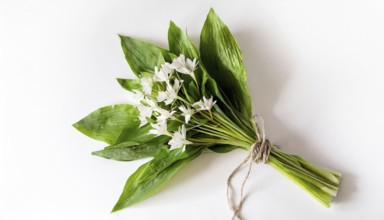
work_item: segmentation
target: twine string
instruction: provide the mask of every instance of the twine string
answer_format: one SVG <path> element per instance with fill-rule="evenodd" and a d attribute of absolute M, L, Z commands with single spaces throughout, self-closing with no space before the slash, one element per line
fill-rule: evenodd
<path fill-rule="evenodd" d="M 256 142 L 251 145 L 250 151 L 246 158 L 232 171 L 227 180 L 227 196 L 228 204 L 233 213 L 232 220 L 242 220 L 241 215 L 241 209 L 244 202 L 244 186 L 248 179 L 252 169 L 253 162 L 258 163 L 267 163 L 269 155 L 272 147 L 270 143 L 266 138 L 263 118 L 259 114 L 253 115 L 252 121 L 255 126 Z M 248 169 L 240 188 L 240 200 L 236 203 L 233 197 L 234 193 L 233 194 L 232 180 L 234 176 L 235 176 L 245 164 L 249 163 Z M 257 122 L 257 118 L 259 118 L 261 123 L 261 127 Z"/>

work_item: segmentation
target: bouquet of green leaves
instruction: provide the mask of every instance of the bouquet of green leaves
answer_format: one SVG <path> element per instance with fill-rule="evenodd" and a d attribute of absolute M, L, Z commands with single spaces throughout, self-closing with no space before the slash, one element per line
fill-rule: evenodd
<path fill-rule="evenodd" d="M 128 207 L 149 197 L 155 193 L 165 184 L 185 165 L 207 150 L 223 153 L 239 148 L 251 152 L 245 161 L 263 162 L 272 166 L 300 186 L 328 208 L 338 191 L 341 175 L 340 173 L 317 167 L 297 156 L 284 153 L 271 144 L 264 136 L 262 129 L 253 118 L 250 96 L 246 84 L 247 77 L 242 58 L 242 54 L 236 41 L 228 28 L 211 8 L 201 32 L 199 51 L 184 32 L 171 21 L 168 33 L 169 50 L 167 50 L 135 38 L 120 36 L 125 57 L 137 79 L 117 79 L 121 86 L 132 94 L 131 104 L 122 104 L 103 107 L 93 112 L 75 124 L 74 127 L 91 138 L 105 142 L 110 145 L 101 150 L 92 153 L 95 155 L 121 161 L 129 161 L 149 157 L 154 158 L 141 166 L 128 178 L 123 191 L 112 211 L 116 211 Z"/>

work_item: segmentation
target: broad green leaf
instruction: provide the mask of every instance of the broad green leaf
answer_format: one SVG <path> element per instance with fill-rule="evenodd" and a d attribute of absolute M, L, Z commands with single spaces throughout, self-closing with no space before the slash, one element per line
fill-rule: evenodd
<path fill-rule="evenodd" d="M 142 89 L 142 87 L 140 81 L 136 79 L 124 79 L 118 78 L 117 80 L 122 87 L 127 90 L 132 92 L 133 90 L 137 90 L 141 91 Z"/>
<path fill-rule="evenodd" d="M 178 55 L 183 54 L 188 58 L 192 60 L 195 59 L 199 62 L 200 58 L 199 53 L 193 43 L 189 38 L 186 32 L 180 29 L 176 24 L 171 21 L 170 26 L 168 32 L 168 40 L 170 51 L 174 54 Z M 203 64 L 204 63 L 199 63 L 197 68 L 194 73 L 197 81 L 202 85 L 200 89 L 203 95 L 205 94 L 205 84 L 207 76 L 207 73 Z M 190 85 L 191 77 L 186 75 L 181 76 L 185 81 L 185 85 Z M 201 97 L 201 93 L 194 94 Z"/>
<path fill-rule="evenodd" d="M 198 59 L 199 57 L 198 53 L 196 49 L 196 48 L 188 37 L 186 33 L 186 32 L 183 31 L 171 21 L 170 24 L 168 32 L 168 38 L 169 48 L 172 53 L 175 54 L 180 55 L 178 54 L 183 54 L 187 57 L 193 60 L 194 58 Z"/>
<path fill-rule="evenodd" d="M 155 193 L 166 183 L 167 183 L 176 172 L 190 161 L 197 157 L 201 152 L 201 148 L 188 149 L 180 154 L 179 149 L 169 151 L 167 148 L 162 148 L 157 153 L 153 159 L 140 167 L 128 179 L 124 187 L 124 189 L 118 201 L 111 212 L 114 212 L 123 209 L 139 202 L 151 196 Z"/>
<path fill-rule="evenodd" d="M 152 127 L 149 123 L 145 125 L 140 127 L 128 127 L 121 132 L 121 134 L 117 140 L 117 143 L 128 142 L 126 141 L 141 143 L 145 143 L 153 145 L 160 145 L 169 141 L 170 137 L 162 135 L 161 136 L 157 136 L 153 134 L 149 134 L 149 130 L 153 128 Z M 181 122 L 176 121 L 168 121 L 168 131 L 171 132 L 176 131 Z"/>
<path fill-rule="evenodd" d="M 130 105 L 126 104 L 121 104 L 117 105 L 114 105 L 101 108 L 93 112 L 73 125 L 77 130 L 90 137 L 97 140 L 103 141 L 109 144 L 115 144 L 121 134 L 124 130 L 137 129 L 140 123 L 138 116 L 139 112 L 136 108 Z"/>
<path fill-rule="evenodd" d="M 117 146 L 110 146 L 103 150 L 99 151 L 95 155 L 101 156 L 116 160 L 133 160 L 147 157 L 154 156 L 158 149 L 163 146 L 167 144 L 170 139 L 170 137 L 163 135 L 157 136 L 148 132 L 153 128 L 149 123 L 141 127 L 128 127 L 123 130 L 122 131 L 119 137 L 116 141 Z M 178 128 L 178 124 L 176 127 L 175 123 L 179 124 L 179 122 L 169 122 L 168 127 L 168 131 L 172 132 Z M 138 144 L 134 146 L 124 148 L 124 143 L 128 144 L 133 142 Z"/>
<path fill-rule="evenodd" d="M 103 150 L 99 151 L 96 151 L 92 153 L 93 155 L 100 156 L 105 158 L 110 159 L 121 161 L 128 161 L 135 160 L 152 156 L 156 155 L 154 154 L 164 145 L 158 145 L 148 144 L 146 143 L 142 144 L 134 142 L 130 142 L 128 141 L 129 142 L 124 142 L 119 144 L 107 147 Z"/>
<path fill-rule="evenodd" d="M 136 76 L 140 77 L 142 72 L 146 72 L 153 73 L 155 67 L 164 62 L 164 60 L 169 62 L 172 60 L 172 56 L 169 51 L 159 47 L 147 42 L 130 37 L 119 35 L 121 40 L 121 45 L 125 55 L 125 57 L 130 66 L 132 70 L 136 75 Z"/>
<path fill-rule="evenodd" d="M 252 114 L 251 107 L 251 100 L 247 89 L 246 82 L 247 78 L 241 51 L 235 39 L 228 28 L 216 14 L 213 9 L 211 9 L 204 24 L 200 38 L 200 51 L 201 59 L 211 77 L 215 79 L 230 103 L 239 113 L 243 114 L 245 118 L 250 119 Z"/>

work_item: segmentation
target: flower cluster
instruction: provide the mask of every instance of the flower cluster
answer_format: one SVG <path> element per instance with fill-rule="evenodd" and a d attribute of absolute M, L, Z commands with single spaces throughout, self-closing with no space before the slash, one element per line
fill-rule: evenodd
<path fill-rule="evenodd" d="M 187 127 L 193 127 L 192 123 L 194 114 L 205 111 L 212 117 L 212 109 L 216 102 L 211 95 L 210 99 L 203 95 L 199 101 L 191 103 L 184 98 L 180 93 L 180 89 L 187 90 L 187 86 L 184 82 L 185 77 L 190 77 L 197 87 L 200 87 L 194 73 L 198 64 L 196 59 L 190 60 L 182 54 L 174 59 L 172 63 L 165 62 L 158 67 L 154 67 L 154 74 L 143 75 L 139 80 L 140 82 L 141 90 L 133 90 L 136 106 L 139 112 L 140 127 L 150 123 L 152 129 L 148 132 L 157 136 L 164 135 L 171 137 L 168 143 L 172 149 L 179 148 L 184 149 L 186 145 L 194 143 L 187 139 Z M 167 129 L 170 121 L 179 122 L 180 125 L 176 131 L 171 132 Z"/>

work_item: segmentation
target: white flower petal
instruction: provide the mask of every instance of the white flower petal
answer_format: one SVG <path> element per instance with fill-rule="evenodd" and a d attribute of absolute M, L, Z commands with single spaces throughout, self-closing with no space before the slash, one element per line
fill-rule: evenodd
<path fill-rule="evenodd" d="M 177 111 L 169 111 L 165 109 L 159 108 L 157 109 L 156 110 L 157 114 L 158 112 L 157 121 L 165 121 L 170 118 L 172 119 L 173 118 L 173 114 Z"/>
<path fill-rule="evenodd" d="M 141 104 L 141 102 L 144 98 L 144 96 L 141 91 L 137 90 L 133 90 L 132 93 L 133 91 L 133 97 L 132 95 L 133 101 L 131 104 L 134 106 L 142 105 Z"/>
<path fill-rule="evenodd" d="M 207 99 L 204 95 L 203 99 L 193 104 L 193 106 L 199 110 L 199 111 L 206 110 L 210 111 L 215 104 L 217 100 L 213 101 L 213 96 L 210 97 L 212 98 Z"/>
<path fill-rule="evenodd" d="M 182 81 L 180 81 L 177 79 L 175 79 L 173 84 L 172 86 L 170 82 L 167 82 L 167 86 L 166 91 L 161 91 L 158 93 L 157 100 L 159 102 L 163 102 L 167 105 L 171 104 L 176 98 L 177 100 L 179 89 L 180 91 Z"/>
<path fill-rule="evenodd" d="M 184 125 L 183 125 L 179 127 L 178 131 L 177 131 L 172 135 L 172 139 L 167 143 L 171 146 L 171 149 L 179 148 L 184 147 L 188 144 L 192 144 L 192 142 L 188 141 L 186 138 L 186 130 Z"/>
<path fill-rule="evenodd" d="M 191 117 L 195 112 L 195 110 L 190 108 L 189 106 L 186 107 L 182 105 L 182 106 L 179 107 L 179 108 L 182 113 L 182 114 L 185 118 L 185 122 L 187 125 Z"/>
<path fill-rule="evenodd" d="M 139 127 L 141 127 L 147 124 L 148 123 L 147 118 L 139 115 L 140 124 Z"/>
<path fill-rule="evenodd" d="M 183 74 L 187 74 L 190 75 L 195 81 L 195 77 L 193 72 L 196 70 L 197 62 L 195 58 L 193 61 L 191 59 L 187 58 L 182 54 L 180 54 L 180 55 L 178 58 L 174 59 L 171 65 L 170 66 L 178 72 Z"/>
<path fill-rule="evenodd" d="M 170 136 L 172 135 L 168 132 L 167 128 L 167 124 L 166 121 L 161 121 L 154 124 L 151 124 L 151 125 L 153 129 L 149 130 L 150 135 L 151 134 L 154 134 L 158 136 L 162 135 L 166 135 Z"/>
<path fill-rule="evenodd" d="M 152 84 L 151 86 L 152 82 L 151 78 L 147 77 L 144 77 L 140 78 L 140 80 L 143 92 L 147 95 L 151 95 L 152 89 Z"/>
<path fill-rule="evenodd" d="M 167 63 L 162 64 L 160 71 L 156 66 L 155 69 L 154 80 L 158 82 L 168 82 L 174 71 L 172 67 L 171 69 L 171 64 Z"/>
<path fill-rule="evenodd" d="M 183 54 L 179 54 L 181 55 L 177 58 L 175 58 L 170 66 L 172 68 L 176 70 L 182 68 L 184 65 L 185 67 L 185 56 Z"/>
<path fill-rule="evenodd" d="M 168 95 L 166 91 L 160 91 L 158 94 L 157 98 L 157 102 L 162 102 L 167 99 Z"/>
<path fill-rule="evenodd" d="M 174 69 L 172 67 L 170 63 L 167 62 L 161 65 L 161 67 L 162 71 L 168 75 L 169 77 L 174 73 Z"/>
<path fill-rule="evenodd" d="M 156 102 L 147 97 L 146 97 L 136 106 L 139 111 L 139 114 L 140 126 L 147 124 L 147 118 L 151 118 L 153 113 L 158 107 Z"/>

